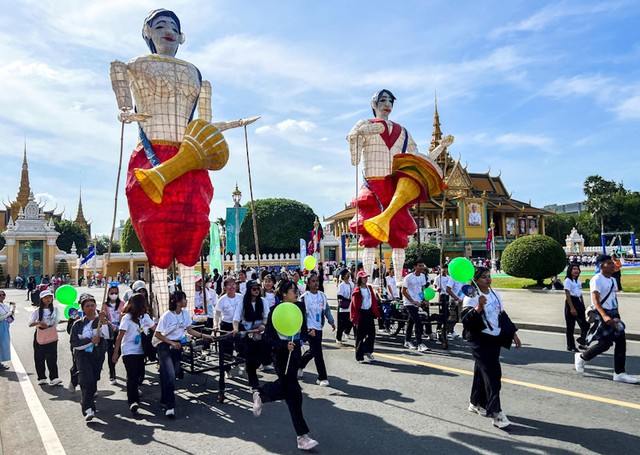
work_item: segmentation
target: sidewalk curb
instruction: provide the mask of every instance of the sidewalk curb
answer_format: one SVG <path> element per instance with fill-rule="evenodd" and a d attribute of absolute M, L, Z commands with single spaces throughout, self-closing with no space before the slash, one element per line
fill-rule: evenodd
<path fill-rule="evenodd" d="M 514 322 L 519 329 L 549 332 L 556 333 L 565 333 L 565 327 L 556 325 L 546 324 L 531 323 L 521 322 L 515 319 Z M 640 333 L 634 333 L 626 332 L 626 340 L 640 341 Z M 337 310 L 337 305 L 333 306 L 330 302 L 330 308 L 333 310 Z"/>

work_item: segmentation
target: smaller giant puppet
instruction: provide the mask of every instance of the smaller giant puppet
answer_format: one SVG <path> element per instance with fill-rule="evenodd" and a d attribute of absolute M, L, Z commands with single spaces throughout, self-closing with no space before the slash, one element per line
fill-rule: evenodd
<path fill-rule="evenodd" d="M 388 242 L 392 250 L 392 259 L 396 276 L 400 280 L 405 259 L 405 249 L 408 244 L 408 237 L 416 233 L 417 226 L 409 210 L 415 203 L 425 201 L 442 193 L 446 186 L 443 180 L 443 171 L 434 161 L 445 148 L 453 142 L 453 136 L 446 136 L 428 156 L 419 153 L 415 142 L 405 128 L 389 119 L 396 98 L 389 90 L 383 89 L 373 95 L 371 103 L 375 119 L 358 121 L 347 136 L 350 146 L 352 165 L 358 166 L 362 159 L 364 182 L 355 201 L 351 202 L 353 206 L 357 206 L 357 212 L 350 222 L 350 231 L 360 234 L 360 245 L 364 247 L 363 264 L 366 271 L 372 274 L 376 253 L 376 248 L 382 242 Z"/>
<path fill-rule="evenodd" d="M 139 126 L 139 142 L 129 161 L 126 188 L 127 199 L 133 227 L 153 269 L 160 312 L 167 310 L 168 300 L 167 270 L 176 259 L 191 309 L 194 301 L 194 266 L 199 258 L 203 241 L 209 230 L 209 206 L 213 196 L 213 188 L 207 170 L 218 170 L 225 166 L 229 156 L 227 144 L 222 134 L 224 130 L 253 123 L 260 117 L 211 124 L 211 84 L 202 80 L 200 72 L 193 64 L 175 58 L 179 45 L 185 41 L 178 16 L 170 10 L 158 9 L 149 13 L 143 22 L 142 35 L 152 54 L 136 57 L 127 63 L 117 61 L 111 62 L 111 79 L 119 110 L 119 120 L 126 123 L 137 122 Z M 197 108 L 198 119 L 193 120 Z"/>

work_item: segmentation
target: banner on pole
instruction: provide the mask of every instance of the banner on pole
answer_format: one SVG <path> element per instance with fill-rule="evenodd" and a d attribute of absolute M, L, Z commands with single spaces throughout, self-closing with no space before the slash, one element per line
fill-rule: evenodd
<path fill-rule="evenodd" d="M 212 274 L 214 269 L 218 269 L 218 271 L 222 271 L 222 263 L 220 247 L 220 239 L 219 226 L 215 223 L 211 221 L 210 230 L 210 242 L 209 259 L 210 271 Z"/>
<path fill-rule="evenodd" d="M 307 247 L 306 242 L 305 240 L 301 238 L 300 241 L 300 269 L 303 270 L 304 268 L 304 258 L 306 257 L 307 253 Z"/>
<path fill-rule="evenodd" d="M 236 254 L 236 246 L 235 242 L 236 234 L 236 207 L 226 208 L 226 229 L 227 241 L 226 252 Z M 238 228 L 239 230 L 248 210 L 247 208 L 239 207 L 237 208 L 238 218 Z"/>

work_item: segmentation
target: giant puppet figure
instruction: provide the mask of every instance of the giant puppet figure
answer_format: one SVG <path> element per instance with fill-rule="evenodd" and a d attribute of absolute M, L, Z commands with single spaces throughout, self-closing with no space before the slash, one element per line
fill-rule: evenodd
<path fill-rule="evenodd" d="M 434 161 L 443 150 L 454 141 L 452 136 L 445 137 L 439 146 L 427 156 L 419 153 L 415 142 L 405 128 L 389 119 L 396 97 L 388 90 L 384 89 L 374 94 L 371 101 L 374 119 L 358 121 L 346 137 L 350 144 L 351 162 L 357 167 L 362 159 L 364 181 L 356 200 L 351 204 L 357 207 L 357 212 L 350 224 L 350 231 L 360 234 L 360 245 L 364 247 L 363 264 L 365 269 L 371 274 L 376 255 L 376 248 L 383 242 L 388 242 L 392 249 L 392 259 L 396 276 L 400 279 L 405 259 L 405 249 L 408 244 L 408 237 L 416 233 L 417 226 L 409 210 L 415 203 L 427 200 L 442 193 L 445 187 L 442 170 Z"/>
<path fill-rule="evenodd" d="M 131 155 L 128 167 L 126 193 L 133 226 L 152 267 L 161 313 L 167 309 L 168 301 L 167 270 L 175 259 L 179 266 L 183 287 L 187 293 L 189 304 L 193 306 L 195 287 L 194 266 L 199 258 L 203 241 L 210 228 L 209 207 L 214 192 L 207 170 L 220 170 L 228 160 L 228 146 L 221 132 L 227 129 L 252 123 L 260 117 L 211 124 L 211 84 L 203 80 L 199 70 L 191 63 L 175 58 L 179 45 L 185 42 L 178 17 L 171 11 L 159 8 L 149 13 L 143 22 L 142 35 L 152 54 L 136 57 L 127 63 L 117 61 L 111 62 L 111 79 L 119 110 L 119 120 L 126 123 L 137 122 L 139 126 L 139 143 Z M 198 119 L 192 120 L 197 107 Z"/>

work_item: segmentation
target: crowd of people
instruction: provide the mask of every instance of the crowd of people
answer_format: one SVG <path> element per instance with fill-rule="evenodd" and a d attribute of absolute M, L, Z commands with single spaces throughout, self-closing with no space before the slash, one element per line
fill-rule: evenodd
<path fill-rule="evenodd" d="M 70 373 L 69 391 L 81 390 L 81 411 L 88 423 L 95 418 L 97 385 L 106 360 L 110 383 L 117 384 L 117 365 L 121 359 L 126 373 L 127 404 L 134 416 L 141 407 L 139 388 L 147 375 L 146 363 L 158 361 L 160 402 L 167 417 L 176 417 L 176 378 L 181 377 L 183 347 L 189 339 L 204 339 L 207 348 L 216 340 L 219 355 L 240 359 L 243 369 L 225 365 L 220 372 L 218 402 L 224 402 L 224 380 L 244 373 L 253 394 L 253 414 L 259 417 L 266 402 L 286 400 L 300 449 L 307 450 L 319 444 L 311 436 L 302 411 L 303 398 L 299 382 L 312 359 L 317 371 L 316 384 L 322 388 L 330 385 L 322 341 L 327 323 L 335 333 L 336 342 L 343 345 L 347 336 L 355 337 L 355 360 L 359 363 L 375 362 L 376 320 L 380 321 L 379 328 L 385 330 L 385 301 L 402 298 L 408 316 L 404 340 L 404 348 L 428 352 L 426 341 L 432 338 L 431 327 L 419 319 L 418 312 L 425 299 L 423 291 L 432 284 L 423 262 L 419 260 L 398 287 L 392 270 L 378 270 L 374 281 L 362 267 L 338 268 L 337 306 L 334 313 L 322 287 L 321 275 L 313 271 L 304 280 L 301 271 L 282 271 L 278 277 L 268 270 L 258 271 L 240 270 L 237 275 L 224 278 L 215 270 L 208 276 L 198 275 L 193 313 L 189 311 L 186 293 L 179 289 L 172 291 L 168 312 L 157 314 L 154 296 L 145 282 L 138 280 L 121 296 L 121 282 L 109 282 L 105 302 L 99 302 L 92 294 L 84 293 L 79 297 L 80 311 L 66 321 L 73 361 Z M 495 427 L 504 428 L 511 425 L 500 403 L 501 374 L 500 349 L 521 346 L 515 327 L 506 314 L 502 298 L 491 286 L 491 270 L 477 266 L 472 285 L 458 282 L 449 276 L 446 263 L 433 284 L 438 300 L 458 315 L 452 324 L 442 321 L 440 329 L 446 331 L 450 339 L 460 337 L 453 330 L 456 321 L 461 321 L 475 361 L 468 411 L 484 416 L 492 416 Z M 614 259 L 609 256 L 599 256 L 600 272 L 589 282 L 592 301 L 592 322 L 588 322 L 578 264 L 569 264 L 564 285 L 567 349 L 575 353 L 574 368 L 581 374 L 592 359 L 614 346 L 614 381 L 634 384 L 638 380 L 625 372 L 626 349 L 624 327 L 617 305 Z M 61 323 L 60 310 L 55 306 L 53 290 L 45 289 L 39 293 L 39 304 L 27 323 L 35 329 L 33 341 L 34 363 L 38 384 L 56 386 L 63 384 L 57 364 L 59 342 L 57 326 Z M 284 336 L 275 329 L 272 318 L 274 310 L 281 302 L 293 302 L 301 311 L 304 320 L 295 336 Z M 6 294 L 0 290 L 0 362 L 9 362 L 9 325 L 13 319 L 15 304 L 4 304 Z M 275 371 L 276 381 L 266 383 L 258 376 L 258 371 Z M 580 326 L 580 337 L 574 338 L 575 322 Z M 0 363 L 2 369 L 10 368 L 4 363 Z"/>

